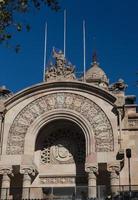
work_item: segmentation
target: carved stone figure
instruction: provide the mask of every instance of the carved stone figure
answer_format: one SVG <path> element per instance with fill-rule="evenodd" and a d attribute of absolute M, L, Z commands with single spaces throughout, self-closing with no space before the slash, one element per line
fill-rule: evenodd
<path fill-rule="evenodd" d="M 123 79 L 119 79 L 115 84 L 114 82 L 111 86 L 110 84 L 109 90 L 112 91 L 116 92 L 123 91 L 127 88 L 127 84 L 125 83 Z"/>
<path fill-rule="evenodd" d="M 46 72 L 45 77 L 46 81 L 59 80 L 71 80 L 76 79 L 74 72 L 74 66 L 72 66 L 72 64 L 68 62 L 67 61 L 65 58 L 63 53 L 61 52 L 63 51 L 56 52 L 54 48 L 53 51 L 53 58 L 55 58 L 55 64 L 50 63 L 50 64 L 47 69 Z"/>

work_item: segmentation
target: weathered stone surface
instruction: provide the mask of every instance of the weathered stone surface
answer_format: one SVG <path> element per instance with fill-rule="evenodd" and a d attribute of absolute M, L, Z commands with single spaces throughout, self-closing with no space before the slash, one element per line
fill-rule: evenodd
<path fill-rule="evenodd" d="M 67 62 L 66 58 L 65 58 L 63 53 L 61 52 L 63 51 L 56 52 L 54 48 L 53 51 L 53 56 L 55 59 L 55 64 L 53 64 L 51 63 L 47 68 L 47 70 L 45 76 L 45 80 L 47 81 L 64 80 L 72 80 L 76 79 L 74 72 L 75 68 L 71 63 Z"/>
<path fill-rule="evenodd" d="M 22 154 L 24 150 L 24 141 L 25 135 L 28 129 L 35 120 L 37 118 L 42 114 L 48 111 L 62 109 L 70 109 L 79 113 L 89 121 L 92 127 L 95 136 L 96 144 L 96 151 L 99 152 L 104 152 L 113 151 L 114 147 L 113 131 L 109 120 L 106 115 L 100 107 L 95 103 L 89 99 L 80 95 L 69 93 L 65 93 L 61 92 L 63 93 L 55 93 L 44 96 L 37 99 L 30 103 L 26 106 L 21 111 L 14 120 L 11 126 L 9 133 L 7 148 L 7 154 Z"/>

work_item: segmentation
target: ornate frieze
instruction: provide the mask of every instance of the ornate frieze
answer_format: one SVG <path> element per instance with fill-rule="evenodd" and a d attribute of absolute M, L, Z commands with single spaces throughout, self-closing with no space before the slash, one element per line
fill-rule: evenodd
<path fill-rule="evenodd" d="M 109 120 L 106 115 L 100 107 L 95 103 L 89 99 L 80 95 L 66 92 L 61 92 L 63 93 L 57 93 L 49 94 L 45 96 L 39 98 L 30 103 L 21 110 L 14 120 L 10 128 L 9 133 L 7 147 L 7 154 L 23 154 L 24 150 L 24 143 L 25 135 L 28 129 L 35 120 L 44 113 L 48 111 L 57 110 L 62 109 L 66 110 L 66 109 L 75 111 L 77 112 L 87 119 L 90 123 L 92 127 L 95 137 L 96 147 L 96 151 L 100 152 L 104 152 L 113 151 L 114 146 L 112 145 L 114 144 L 113 137 L 113 133 L 111 125 Z"/>
<path fill-rule="evenodd" d="M 40 177 L 40 184 L 61 184 L 65 185 L 66 184 L 75 184 L 75 177 L 59 177 L 55 176 L 57 177 Z"/>

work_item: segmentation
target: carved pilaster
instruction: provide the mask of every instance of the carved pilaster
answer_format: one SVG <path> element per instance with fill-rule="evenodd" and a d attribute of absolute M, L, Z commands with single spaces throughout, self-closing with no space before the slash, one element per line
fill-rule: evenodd
<path fill-rule="evenodd" d="M 22 198 L 25 199 L 29 199 L 30 187 L 32 178 L 30 177 L 35 176 L 36 172 L 36 169 L 32 166 L 22 166 L 20 169 L 20 173 L 23 174 L 23 187 Z"/>
<path fill-rule="evenodd" d="M 91 166 L 86 164 L 85 169 L 85 170 L 88 174 L 88 197 L 91 198 L 96 198 L 97 194 L 96 186 L 97 184 L 96 185 L 98 170 L 98 165 L 95 165 Z"/>
<path fill-rule="evenodd" d="M 110 178 L 111 188 L 112 194 L 116 194 L 119 189 L 119 174 L 121 169 L 120 164 L 121 163 L 116 162 L 118 163 L 112 163 L 108 164 L 107 169 L 110 173 Z"/>
<path fill-rule="evenodd" d="M 118 123 L 119 127 L 119 130 L 118 143 L 120 145 L 120 149 L 122 149 L 122 120 L 124 116 L 124 108 L 122 107 L 118 107 L 117 112 L 118 110 L 118 117 L 119 125 Z"/>
<path fill-rule="evenodd" d="M 12 172 L 12 167 L 8 166 L 9 167 L 4 166 L 6 167 L 2 166 L 0 166 L 0 174 L 4 176 L 2 176 L 2 180 L 1 195 L 1 199 L 8 199 L 9 195 L 10 183 L 10 174 L 12 176 L 13 175 Z"/>

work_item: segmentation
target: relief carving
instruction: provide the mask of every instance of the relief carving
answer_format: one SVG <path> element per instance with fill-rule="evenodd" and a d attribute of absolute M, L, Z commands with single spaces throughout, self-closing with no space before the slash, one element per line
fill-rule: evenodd
<path fill-rule="evenodd" d="M 63 160 L 64 162 L 69 160 L 73 158 L 72 154 L 71 154 L 67 148 L 60 144 L 57 145 L 52 147 L 52 151 L 53 157 L 57 160 L 62 162 Z"/>
<path fill-rule="evenodd" d="M 59 130 L 54 132 L 48 136 L 47 137 L 44 143 L 42 144 L 43 148 L 41 151 L 41 153 L 40 160 L 41 164 L 45 164 L 49 163 L 54 164 L 64 164 L 75 163 L 75 161 L 78 163 L 83 163 L 84 161 L 85 155 L 85 151 L 80 147 L 84 146 L 85 140 L 85 139 L 78 134 L 74 134 L 74 132 L 68 130 L 68 129 L 66 130 Z M 67 138 L 69 139 L 66 139 Z"/>
<path fill-rule="evenodd" d="M 43 184 L 75 184 L 75 178 L 73 177 L 40 177 L 40 183 Z"/>
<path fill-rule="evenodd" d="M 28 129 L 35 119 L 41 115 L 49 110 L 55 110 L 60 108 L 63 109 L 67 109 L 74 110 L 79 113 L 89 121 L 92 127 L 95 136 L 96 146 L 96 151 L 99 152 L 113 151 L 114 146 L 113 145 L 113 133 L 111 125 L 109 120 L 101 108 L 96 104 L 92 101 L 83 96 L 66 92 L 67 93 L 56 93 L 47 95 L 43 97 L 41 97 L 35 100 L 29 104 L 24 108 L 21 111 L 14 120 L 9 131 L 8 141 L 7 146 L 7 154 L 22 154 L 24 151 L 24 141 L 25 135 Z"/>
<path fill-rule="evenodd" d="M 50 63 L 50 64 L 47 68 L 45 75 L 45 80 L 47 81 L 64 80 L 72 80 L 76 79 L 74 72 L 75 68 L 71 63 L 67 61 L 62 52 L 62 51 L 57 52 L 57 50 L 56 52 L 54 48 L 53 51 L 53 58 L 55 59 L 55 63 Z"/>

